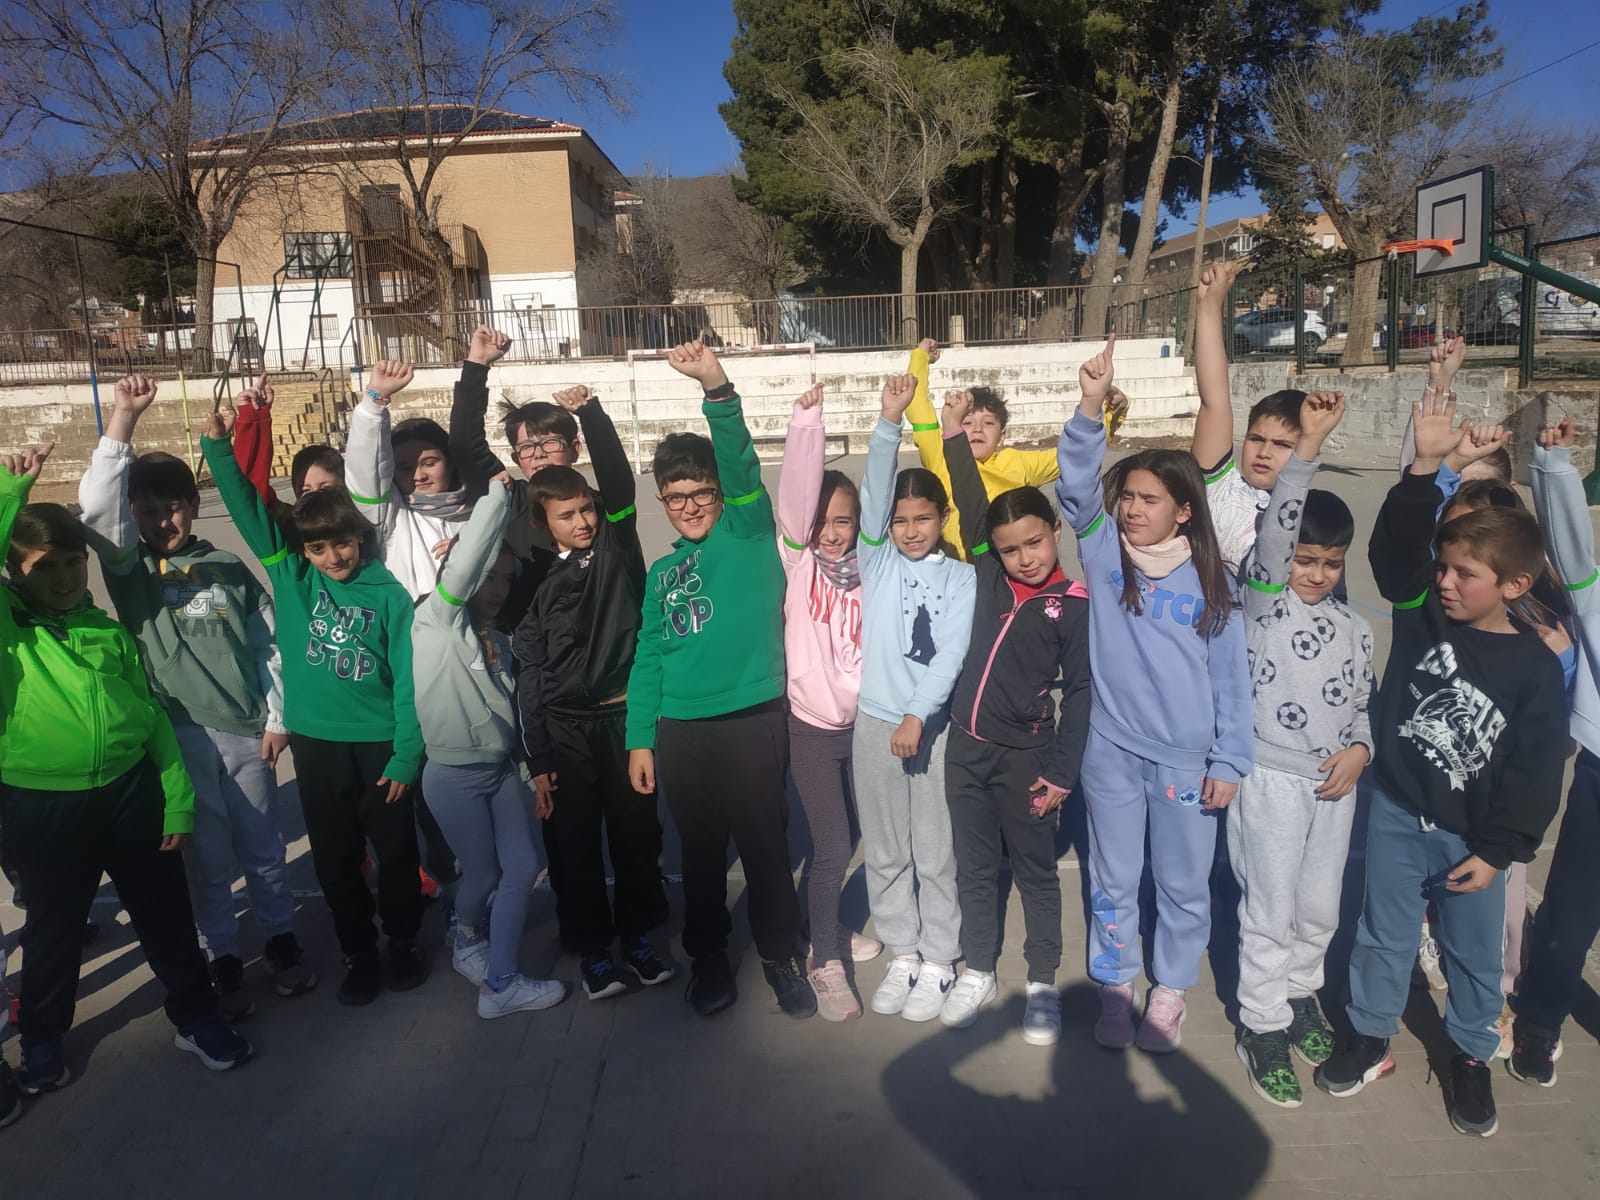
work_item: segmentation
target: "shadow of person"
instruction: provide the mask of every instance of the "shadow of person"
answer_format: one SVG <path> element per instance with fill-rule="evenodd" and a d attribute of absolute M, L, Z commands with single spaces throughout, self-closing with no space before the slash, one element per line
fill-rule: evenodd
<path fill-rule="evenodd" d="M 892 1061 L 880 1077 L 883 1094 L 897 1120 L 976 1197 L 1046 1194 L 1148 1196 L 1177 1193 L 1199 1200 L 1227 1200 L 1248 1195 L 1266 1172 L 1271 1143 L 1254 1118 L 1207 1070 L 1182 1052 L 1161 1056 L 1103 1050 L 1087 1034 L 1099 1005 L 1095 988 L 1086 981 L 1063 992 L 1063 1037 L 1053 1048 L 1032 1048 L 1019 1040 L 1023 998 L 984 1011 L 973 1028 L 929 1035 Z M 983 1088 L 970 1082 L 979 1069 L 992 1084 Z"/>

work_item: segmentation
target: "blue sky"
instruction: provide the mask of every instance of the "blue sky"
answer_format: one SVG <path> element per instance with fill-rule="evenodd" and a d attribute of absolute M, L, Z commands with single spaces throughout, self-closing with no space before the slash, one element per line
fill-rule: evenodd
<path fill-rule="evenodd" d="M 605 51 L 629 92 L 630 111 L 621 115 L 599 111 L 553 109 L 546 114 L 580 122 L 625 173 L 638 172 L 648 163 L 677 175 L 696 175 L 726 169 L 737 161 L 738 147 L 716 111 L 729 92 L 720 71 L 736 29 L 729 0 L 621 0 L 622 21 L 616 45 Z M 1506 52 L 1506 68 L 1488 87 L 1544 66 L 1600 38 L 1600 0 L 1490 0 L 1490 19 Z M 1484 98 L 1484 103 L 1545 114 L 1553 124 L 1585 126 L 1600 116 L 1600 49 L 1599 45 Z M 1437 0 L 1389 0 L 1374 24 L 1403 27 L 1422 15 L 1454 8 Z M 1214 197 L 1209 215 L 1212 222 L 1259 212 L 1262 206 L 1252 195 Z M 1169 219 L 1168 237 L 1193 225 Z"/>

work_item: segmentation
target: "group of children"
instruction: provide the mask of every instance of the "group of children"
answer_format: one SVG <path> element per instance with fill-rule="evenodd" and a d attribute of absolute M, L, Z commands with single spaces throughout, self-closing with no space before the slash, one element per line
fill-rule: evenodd
<path fill-rule="evenodd" d="M 1348 1096 L 1394 1067 L 1389 1052 L 1424 928 L 1435 930 L 1449 984 L 1450 1120 L 1464 1133 L 1495 1131 L 1488 1067 L 1512 1021 L 1511 1073 L 1546 1086 L 1600 904 L 1581 872 L 1600 830 L 1600 665 L 1581 622 L 1597 576 L 1587 510 L 1570 463 L 1571 424 L 1540 435 L 1534 491 L 1562 588 L 1553 585 L 1538 526 L 1508 485 L 1458 484 L 1503 453 L 1504 430 L 1454 421 L 1458 343 L 1436 348 L 1429 390 L 1415 408 L 1411 458 L 1380 512 L 1369 551 L 1380 592 L 1394 605 L 1392 654 L 1378 688 L 1369 624 L 1342 599 L 1354 518 L 1337 496 L 1310 487 L 1344 397 L 1280 391 L 1256 404 L 1236 456 L 1221 319 L 1231 271 L 1210 267 L 1200 286 L 1195 360 L 1202 404 L 1192 451 L 1140 450 L 1103 472 L 1108 426 L 1122 415 L 1111 342 L 1080 369 L 1080 401 L 1053 452 L 1004 448 L 1005 402 L 983 389 L 929 400 L 930 341 L 885 385 L 861 483 L 827 467 L 820 386 L 795 401 L 774 505 L 734 388 L 711 348 L 676 346 L 666 361 L 700 386 L 710 435 L 666 435 L 650 467 L 675 542 L 647 569 L 639 536 L 634 474 L 600 401 L 584 387 L 505 412 L 505 435 L 525 482 L 514 482 L 487 445 L 488 372 L 510 343 L 487 326 L 474 333 L 447 429 L 388 413 L 412 368 L 379 362 L 353 415 L 346 459 L 321 446 L 295 457 L 292 507 L 265 480 L 272 393 L 265 380 L 206 422 L 201 451 L 232 520 L 273 587 L 270 601 L 248 565 L 193 535 L 199 491 L 182 461 L 130 447 L 155 385 L 127 378 L 80 492 L 84 520 L 26 498 L 49 450 L 5 457 L 0 513 L 12 577 L 0 607 L 5 738 L 0 757 L 0 836 L 24 898 L 21 1092 L 62 1087 L 83 922 L 102 870 L 110 873 L 167 997 L 178 1045 L 224 1071 L 252 1053 L 231 1023 L 250 1012 L 229 884 L 242 871 L 276 992 L 293 997 L 316 986 L 294 934 L 274 780 L 278 754 L 292 747 L 313 865 L 345 959 L 338 1001 L 358 1006 L 426 979 L 419 825 L 438 875 L 458 872 L 448 944 L 486 1019 L 560 1003 L 566 987 L 522 973 L 517 954 L 543 840 L 561 940 L 591 1000 L 674 977 L 648 936 L 666 920 L 657 790 L 681 840 L 688 1003 L 703 1016 L 736 1002 L 726 881 L 730 840 L 742 864 L 753 941 L 781 1010 L 840 1022 L 863 1014 L 853 966 L 892 948 L 870 1009 L 961 1029 L 996 997 L 1002 858 L 1017 886 L 1026 932 L 1025 1040 L 1047 1046 L 1061 1036 L 1058 813 L 1075 791 L 1087 811 L 1088 972 L 1100 989 L 1094 1040 L 1109 1048 L 1175 1051 L 1211 933 L 1210 874 L 1222 835 L 1241 891 L 1238 1054 L 1258 1095 L 1279 1106 L 1301 1104 L 1296 1053 L 1329 1095 Z M 1521 983 L 1501 986 L 1508 867 L 1530 860 L 1555 810 L 1568 741 L 1563 655 L 1577 675 L 1571 732 L 1585 747 Z M 1362 775 L 1370 812 L 1363 911 L 1350 970 L 1349 1035 L 1337 1043 L 1318 1006 Z M 840 899 L 855 818 L 876 940 L 844 924 Z M 785 834 L 792 785 L 814 843 L 803 918 Z M 86 601 L 88 549 L 99 553 L 120 625 Z M 1057 556 L 1063 521 L 1075 534 L 1084 579 L 1069 581 Z M 907 415 L 922 465 L 898 464 Z M 585 446 L 596 484 L 572 467 Z M 1140 921 L 1145 870 L 1155 901 Z"/>

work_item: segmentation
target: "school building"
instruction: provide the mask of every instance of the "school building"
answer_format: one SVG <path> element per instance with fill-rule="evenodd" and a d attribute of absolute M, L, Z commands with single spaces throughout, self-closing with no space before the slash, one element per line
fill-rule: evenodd
<path fill-rule="evenodd" d="M 406 343 L 436 338 L 439 320 L 421 321 L 414 314 L 437 314 L 446 308 L 445 287 L 412 216 L 410 192 L 396 154 L 398 124 L 394 110 L 365 110 L 287 126 L 280 135 L 281 160 L 296 169 L 250 195 L 217 257 L 239 264 L 243 289 L 234 286 L 232 267 L 219 268 L 215 301 L 217 322 L 251 321 L 268 361 L 285 367 L 331 365 L 355 317 L 400 351 Z M 581 256 L 609 241 L 613 192 L 624 176 L 582 128 L 561 121 L 497 111 L 485 115 L 439 165 L 431 194 L 438 198 L 442 232 L 452 246 L 454 308 L 514 312 L 522 335 L 532 339 L 559 323 L 544 315 L 580 305 L 577 267 Z M 438 142 L 459 133 L 475 115 L 468 105 L 436 105 L 404 113 L 405 136 L 417 175 L 426 167 L 426 136 Z"/>

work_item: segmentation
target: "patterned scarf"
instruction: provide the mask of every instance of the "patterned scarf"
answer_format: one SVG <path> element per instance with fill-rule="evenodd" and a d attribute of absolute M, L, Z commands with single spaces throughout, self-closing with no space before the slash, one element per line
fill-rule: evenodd
<path fill-rule="evenodd" d="M 1189 539 L 1182 534 L 1166 541 L 1142 547 L 1134 545 L 1123 534 L 1122 541 L 1131 561 L 1147 578 L 1152 580 L 1164 578 L 1180 567 L 1191 555 Z"/>
<path fill-rule="evenodd" d="M 813 553 L 819 569 L 827 580 L 841 591 L 850 591 L 860 586 L 860 573 L 857 558 L 857 550 L 853 548 L 838 560 L 830 559 L 813 549 Z"/>
<path fill-rule="evenodd" d="M 414 512 L 447 522 L 463 522 L 471 515 L 472 503 L 466 488 L 431 494 L 413 492 L 406 500 L 406 505 Z"/>

